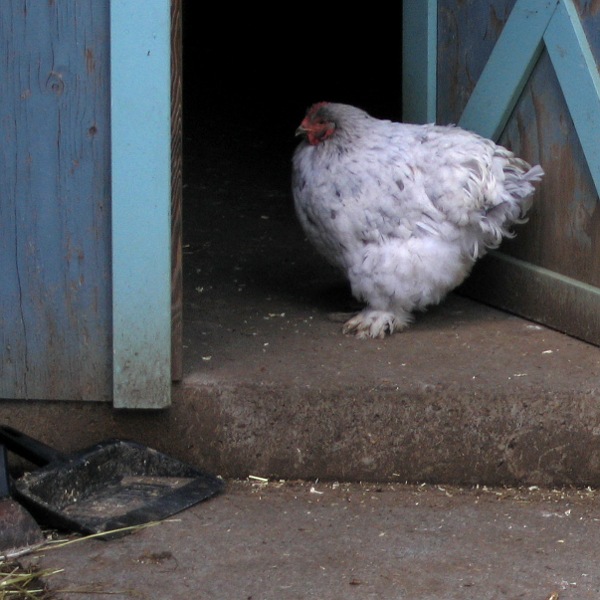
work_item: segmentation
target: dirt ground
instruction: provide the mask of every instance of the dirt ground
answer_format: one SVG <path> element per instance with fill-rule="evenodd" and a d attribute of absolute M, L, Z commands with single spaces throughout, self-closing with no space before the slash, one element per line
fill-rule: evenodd
<path fill-rule="evenodd" d="M 599 598 L 600 496 L 594 490 L 552 490 L 505 488 L 358 484 L 307 482 L 264 482 L 230 481 L 225 492 L 159 524 L 111 541 L 88 539 L 27 558 L 45 568 L 65 569 L 47 581 L 59 598 L 164 599 L 267 600 L 345 599 L 450 600 L 475 599 L 578 600 Z"/>

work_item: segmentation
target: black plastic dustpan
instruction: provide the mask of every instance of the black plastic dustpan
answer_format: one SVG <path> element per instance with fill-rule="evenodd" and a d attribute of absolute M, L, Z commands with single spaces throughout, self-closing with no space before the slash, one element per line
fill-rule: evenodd
<path fill-rule="evenodd" d="M 0 425 L 0 440 L 9 450 L 42 467 L 26 473 L 14 482 L 13 494 L 24 504 L 39 521 L 51 527 L 89 534 L 113 531 L 122 528 L 164 519 L 209 498 L 224 488 L 223 480 L 141 444 L 129 440 L 109 439 L 72 455 L 65 455 L 11 427 Z"/>
<path fill-rule="evenodd" d="M 0 559 L 11 558 L 24 554 L 41 545 L 44 541 L 44 536 L 38 524 L 25 508 L 19 503 L 11 498 L 11 490 L 7 456 L 5 447 L 0 444 Z"/>

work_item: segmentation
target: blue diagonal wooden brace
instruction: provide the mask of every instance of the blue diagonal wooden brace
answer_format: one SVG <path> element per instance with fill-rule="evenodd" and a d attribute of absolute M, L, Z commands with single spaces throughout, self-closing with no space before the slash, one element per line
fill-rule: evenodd
<path fill-rule="evenodd" d="M 571 0 L 518 0 L 514 7 L 470 98 L 459 122 L 460 126 L 492 139 L 498 139 L 504 128 L 539 56 L 545 45 L 550 57 L 581 143 L 596 189 L 600 192 L 600 150 L 598 142 L 600 138 L 600 77 L 598 69 L 575 7 Z"/>

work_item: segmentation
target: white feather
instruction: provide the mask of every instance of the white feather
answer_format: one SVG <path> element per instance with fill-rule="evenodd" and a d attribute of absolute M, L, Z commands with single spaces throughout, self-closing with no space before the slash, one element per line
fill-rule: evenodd
<path fill-rule="evenodd" d="M 412 312 L 438 302 L 467 277 L 475 260 L 512 234 L 512 225 L 524 222 L 534 191 L 534 185 L 544 174 L 540 166 L 533 167 L 506 149 L 486 139 L 456 127 L 429 125 L 419 126 L 379 120 L 352 106 L 325 103 L 309 112 L 310 118 L 319 118 L 332 127 L 322 139 L 301 142 L 293 156 L 293 192 L 297 215 L 309 239 L 330 262 L 342 269 L 349 280 L 355 296 L 366 303 L 366 309 L 346 324 L 344 330 L 360 337 L 379 337 L 405 327 L 410 321 Z M 311 124 L 308 115 L 303 124 Z"/>

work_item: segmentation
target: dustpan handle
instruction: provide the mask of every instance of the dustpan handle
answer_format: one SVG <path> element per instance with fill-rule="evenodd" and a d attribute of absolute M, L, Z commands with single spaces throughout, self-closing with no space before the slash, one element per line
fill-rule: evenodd
<path fill-rule="evenodd" d="M 0 445 L 0 499 L 7 498 L 11 495 L 9 477 L 7 456 L 6 449 L 4 445 Z"/>
<path fill-rule="evenodd" d="M 51 447 L 9 426 L 3 425 L 0 428 L 0 443 L 5 445 L 6 448 L 22 457 L 39 466 L 43 466 L 50 463 L 57 462 L 63 462 L 67 459 L 63 454 Z"/>

